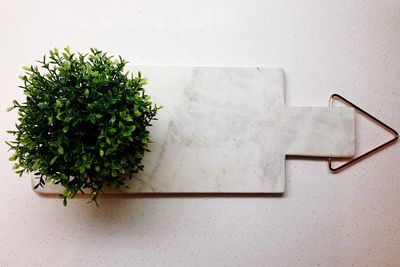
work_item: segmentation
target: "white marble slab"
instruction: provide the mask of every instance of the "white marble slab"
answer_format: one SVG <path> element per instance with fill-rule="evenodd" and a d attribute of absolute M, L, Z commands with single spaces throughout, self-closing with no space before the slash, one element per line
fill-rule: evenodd
<path fill-rule="evenodd" d="M 284 70 L 270 68 L 179 67 L 131 67 L 133 71 L 141 70 L 143 76 L 148 78 L 146 89 L 156 103 L 164 106 L 150 130 L 153 142 L 143 161 L 146 170 L 135 176 L 126 192 L 175 192 L 278 193 L 285 192 L 285 155 L 320 156 L 354 156 L 355 150 L 354 110 L 346 107 L 289 107 L 284 105 Z M 59 192 L 59 188 L 52 186 L 37 191 L 43 193 Z"/>

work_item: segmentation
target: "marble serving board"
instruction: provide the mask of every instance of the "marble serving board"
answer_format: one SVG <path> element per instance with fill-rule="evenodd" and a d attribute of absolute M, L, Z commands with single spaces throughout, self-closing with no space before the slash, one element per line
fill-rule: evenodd
<path fill-rule="evenodd" d="M 354 110 L 347 107 L 289 107 L 284 104 L 284 74 L 283 69 L 250 67 L 246 68 L 204 67 L 129 67 L 132 72 L 140 71 L 148 80 L 145 90 L 158 105 L 165 106 L 159 111 L 158 120 L 149 128 L 153 142 L 150 146 L 151 151 L 146 154 L 143 160 L 145 168 L 143 172 L 133 177 L 129 188 L 123 191 L 130 193 L 143 193 L 147 192 L 168 193 L 283 193 L 285 189 L 285 155 L 329 157 L 349 157 L 355 154 L 355 137 Z M 62 191 L 59 187 L 50 184 L 36 191 L 40 193 L 54 193 Z M 38 183 L 32 176 L 32 185 Z"/>

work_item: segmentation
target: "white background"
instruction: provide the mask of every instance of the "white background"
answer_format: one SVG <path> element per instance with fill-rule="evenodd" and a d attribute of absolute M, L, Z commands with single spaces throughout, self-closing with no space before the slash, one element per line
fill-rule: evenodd
<path fill-rule="evenodd" d="M 339 174 L 329 174 L 325 160 L 293 159 L 287 161 L 287 193 L 281 198 L 174 197 L 117 199 L 103 198 L 99 209 L 82 199 L 70 201 L 66 209 L 58 199 L 40 197 L 31 191 L 29 178 L 20 179 L 12 172 L 5 143 L 0 141 L 0 266 L 65 266 L 69 265 L 188 266 L 396 266 L 400 265 L 400 147 L 398 143 Z M 89 47 L 96 47 L 127 58 L 134 64 L 149 65 L 271 66 L 284 68 L 286 75 L 286 103 L 293 106 L 326 105 L 330 93 L 341 93 L 395 128 L 400 130 L 400 1 L 114 1 L 0 1 L 0 98 L 1 140 L 11 139 L 4 131 L 11 128 L 17 117 L 15 112 L 5 113 L 13 98 L 24 99 L 17 76 L 22 73 L 21 65 L 31 65 L 51 48 L 70 45 L 72 50 L 87 51 Z M 357 120 L 358 154 L 390 137 L 365 120 Z"/>

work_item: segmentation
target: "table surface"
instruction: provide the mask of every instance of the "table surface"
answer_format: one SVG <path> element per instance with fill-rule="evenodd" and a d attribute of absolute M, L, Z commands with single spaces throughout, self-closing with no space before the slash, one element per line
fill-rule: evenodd
<path fill-rule="evenodd" d="M 352 265 L 395 266 L 400 262 L 400 164 L 400 147 L 398 143 L 338 174 L 330 174 L 325 160 L 294 158 L 286 161 L 287 192 L 281 197 L 190 197 L 102 198 L 98 208 L 82 199 L 71 200 L 65 209 L 59 199 L 41 197 L 31 191 L 29 176 L 20 179 L 12 172 L 6 145 L 0 142 L 0 173 L 3 191 L 0 197 L 0 266 L 98 265 L 163 266 L 348 266 Z M 94 46 L 129 59 L 133 64 L 146 65 L 231 66 L 267 66 L 284 68 L 286 77 L 286 104 L 290 106 L 326 106 L 331 93 L 343 95 L 396 129 L 400 130 L 400 71 L 400 1 L 392 1 L 200 1 L 76 1 L 60 2 L 39 0 L 19 2 L 0 0 L 0 54 L 1 58 L 0 69 L 0 136 L 2 140 L 11 138 L 4 132 L 14 124 L 17 114 L 4 112 L 13 99 L 24 99 L 17 76 L 22 72 L 21 66 L 32 64 L 51 48 L 69 45 L 72 50 L 84 51 Z M 361 153 L 386 140 L 391 135 L 357 115 L 357 153 Z"/>

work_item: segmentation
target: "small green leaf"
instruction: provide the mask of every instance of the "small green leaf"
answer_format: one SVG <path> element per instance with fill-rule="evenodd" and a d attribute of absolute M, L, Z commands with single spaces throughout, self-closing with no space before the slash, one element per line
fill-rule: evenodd
<path fill-rule="evenodd" d="M 64 154 L 64 148 L 62 146 L 58 146 L 58 153 L 62 155 Z"/>
<path fill-rule="evenodd" d="M 15 165 L 11 168 L 14 170 L 16 170 L 20 168 L 20 165 L 18 164 L 13 164 Z"/>
<path fill-rule="evenodd" d="M 62 180 L 67 181 L 69 180 L 69 177 L 65 174 L 63 173 L 60 175 Z"/>
<path fill-rule="evenodd" d="M 101 149 L 100 148 L 99 154 L 102 158 L 104 155 L 104 151 Z"/>
<path fill-rule="evenodd" d="M 88 97 L 89 95 L 89 90 L 87 89 L 85 89 L 84 93 L 85 97 Z"/>
<path fill-rule="evenodd" d="M 85 171 L 85 166 L 80 166 L 79 169 L 79 171 L 82 175 Z"/>
<path fill-rule="evenodd" d="M 63 127 L 63 132 L 66 133 L 68 131 L 69 127 L 68 125 Z"/>
<path fill-rule="evenodd" d="M 38 102 L 38 107 L 42 109 L 46 108 L 47 106 L 48 108 L 48 104 L 44 102 L 40 102 L 39 104 Z"/>
<path fill-rule="evenodd" d="M 110 123 L 113 124 L 114 124 L 116 120 L 116 116 L 114 114 L 110 120 Z"/>
<path fill-rule="evenodd" d="M 141 112 L 139 111 L 138 110 L 135 106 L 134 111 L 134 116 L 137 117 L 141 116 Z"/>
<path fill-rule="evenodd" d="M 54 117 L 49 117 L 48 119 L 49 121 L 49 123 L 52 127 L 54 123 Z"/>
<path fill-rule="evenodd" d="M 124 118 L 125 120 L 130 122 L 134 120 L 133 119 L 132 116 L 128 114 L 128 116 L 127 114 Z"/>
<path fill-rule="evenodd" d="M 14 161 L 19 157 L 17 155 L 13 155 L 13 156 L 9 158 L 9 161 Z"/>
<path fill-rule="evenodd" d="M 94 116 L 98 119 L 102 118 L 104 116 L 101 114 L 97 114 Z"/>
<path fill-rule="evenodd" d="M 94 116 L 90 116 L 90 118 L 89 119 L 92 124 L 95 124 L 96 121 Z"/>
<path fill-rule="evenodd" d="M 55 158 L 54 156 L 50 163 L 50 165 L 53 165 L 57 159 L 58 157 L 59 156 L 55 156 Z"/>

